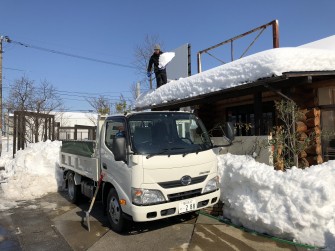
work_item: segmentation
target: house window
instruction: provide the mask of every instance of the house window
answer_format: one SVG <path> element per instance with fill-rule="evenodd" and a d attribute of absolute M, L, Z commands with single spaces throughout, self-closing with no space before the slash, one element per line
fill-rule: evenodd
<path fill-rule="evenodd" d="M 251 103 L 250 105 L 246 105 L 227 108 L 227 114 L 228 122 L 233 122 L 235 129 L 235 136 L 252 136 L 256 135 L 256 128 L 254 107 Z M 260 119 L 259 128 L 260 135 L 269 135 L 272 129 L 274 122 L 275 107 L 273 102 L 266 102 L 262 104 L 262 115 Z"/>
<path fill-rule="evenodd" d="M 318 88 L 318 95 L 319 105 L 321 109 L 321 118 L 322 140 L 322 147 L 324 160 L 327 161 L 335 158 L 335 101 L 335 87 L 328 87 L 324 88 Z"/>
<path fill-rule="evenodd" d="M 322 138 L 322 142 L 323 156 L 325 161 L 335 159 L 335 134 L 334 130 L 335 126 L 335 109 L 331 110 L 328 110 L 325 109 L 321 110 L 321 117 L 322 133 L 323 137 Z"/>

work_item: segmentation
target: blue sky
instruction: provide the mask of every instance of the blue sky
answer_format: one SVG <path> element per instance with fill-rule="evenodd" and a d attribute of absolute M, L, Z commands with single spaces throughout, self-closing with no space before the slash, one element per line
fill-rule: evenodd
<path fill-rule="evenodd" d="M 192 74 L 197 73 L 196 52 L 276 19 L 279 19 L 280 47 L 296 46 L 323 38 L 335 34 L 334 26 L 335 22 L 335 1 L 331 0 L 289 0 L 273 1 L 257 0 L 227 1 L 223 0 L 207 1 L 186 0 L 154 1 L 150 0 L 136 1 L 124 0 L 120 1 L 102 0 L 98 1 L 78 0 L 59 0 L 55 1 L 35 0 L 26 1 L 12 0 L 0 0 L 1 14 L 0 35 L 8 36 L 13 40 L 45 48 L 116 63 L 132 66 L 135 47 L 143 42 L 146 35 L 157 35 L 164 44 L 163 50 L 168 51 L 187 43 L 191 43 Z M 37 82 L 47 80 L 58 89 L 67 109 L 72 111 L 92 109 L 82 96 L 107 95 L 113 103 L 119 99 L 120 94 L 127 98 L 132 96 L 130 86 L 142 78 L 134 69 L 73 58 L 12 44 L 4 43 L 3 66 L 3 91 L 5 98 L 9 87 L 13 81 L 24 75 Z M 267 29 L 250 53 L 272 48 L 271 30 Z M 205 69 L 220 63 L 204 55 L 203 60 Z M 251 37 L 236 43 L 236 51 L 246 46 Z M 230 55 L 229 46 L 215 52 L 218 57 L 222 54 Z"/>

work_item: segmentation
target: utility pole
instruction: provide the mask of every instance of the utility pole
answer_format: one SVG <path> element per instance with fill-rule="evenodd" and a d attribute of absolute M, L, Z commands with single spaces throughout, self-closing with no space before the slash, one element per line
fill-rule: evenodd
<path fill-rule="evenodd" d="M 137 99 L 140 95 L 140 83 L 139 81 L 136 85 L 136 97 Z"/>
<path fill-rule="evenodd" d="M 10 40 L 6 35 L 5 37 L 0 35 L 0 134 L 1 132 L 0 139 L 0 155 L 1 157 L 2 149 L 2 134 L 3 130 L 2 115 L 3 115 L 2 110 L 2 78 L 3 80 L 2 71 L 2 61 L 3 45 L 3 41 L 8 42 L 10 42 Z M 7 139 L 8 141 L 8 138 Z"/>
<path fill-rule="evenodd" d="M 1 157 L 2 149 L 2 57 L 3 49 L 2 42 L 4 41 L 4 37 L 2 36 L 0 36 L 0 133 L 1 131 L 0 140 L 0 155 Z"/>

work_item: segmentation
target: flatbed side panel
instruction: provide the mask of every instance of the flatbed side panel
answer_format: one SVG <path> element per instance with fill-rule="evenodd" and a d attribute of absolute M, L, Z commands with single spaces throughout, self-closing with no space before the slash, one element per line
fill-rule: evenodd
<path fill-rule="evenodd" d="M 88 140 L 83 141 L 75 140 L 62 140 L 61 152 L 66 153 L 83 156 L 86 157 L 90 157 L 94 155 L 94 150 L 96 145 L 96 141 Z"/>
<path fill-rule="evenodd" d="M 99 170 L 99 163 L 98 158 L 88 157 L 61 152 L 60 153 L 60 166 L 73 171 L 81 175 L 89 178 L 95 181 L 98 181 L 100 173 Z"/>

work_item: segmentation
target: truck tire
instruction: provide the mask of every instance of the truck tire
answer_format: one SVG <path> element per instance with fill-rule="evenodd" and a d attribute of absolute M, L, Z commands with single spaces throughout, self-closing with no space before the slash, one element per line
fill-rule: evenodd
<path fill-rule="evenodd" d="M 80 200 L 81 194 L 80 185 L 75 185 L 74 174 L 75 173 L 71 172 L 68 175 L 67 181 L 68 185 L 68 196 L 69 200 L 73 203 L 78 203 Z"/>
<path fill-rule="evenodd" d="M 124 218 L 123 213 L 116 190 L 113 188 L 111 188 L 108 195 L 107 200 L 107 214 L 111 227 L 112 230 L 118 233 L 124 232 L 127 228 L 127 226 L 129 222 Z"/>

